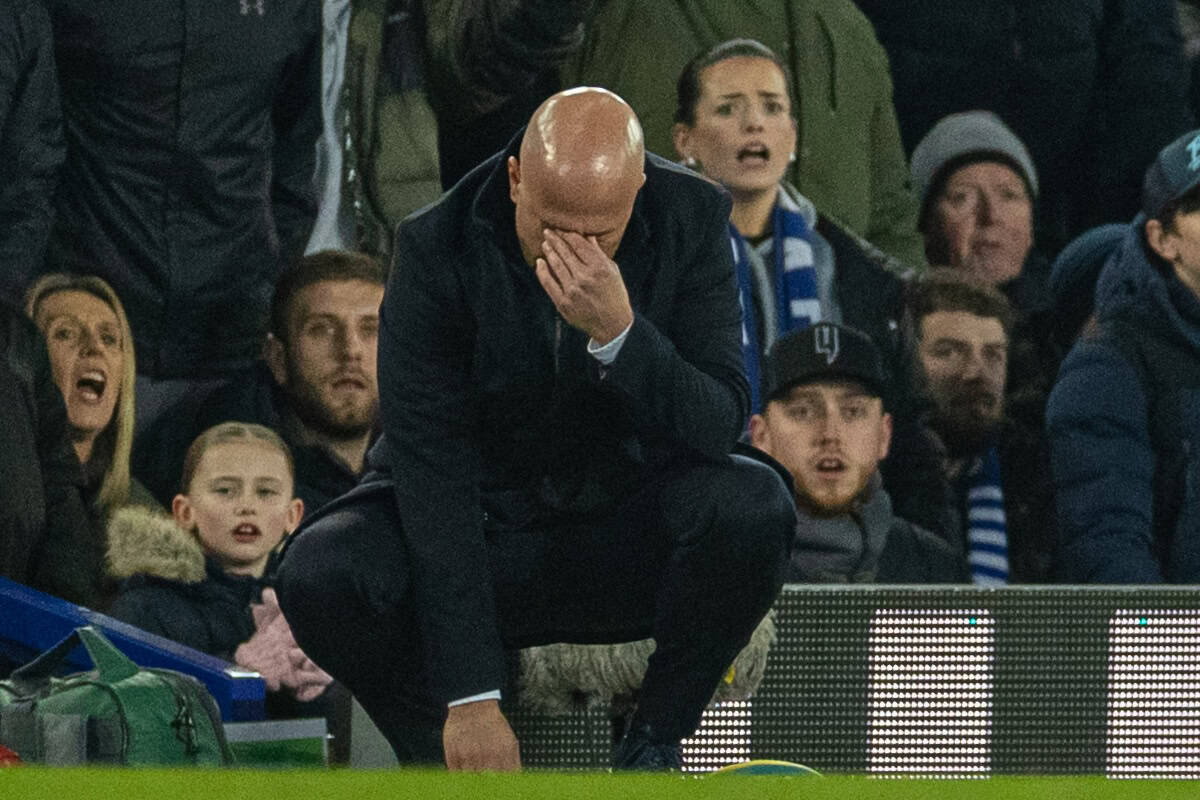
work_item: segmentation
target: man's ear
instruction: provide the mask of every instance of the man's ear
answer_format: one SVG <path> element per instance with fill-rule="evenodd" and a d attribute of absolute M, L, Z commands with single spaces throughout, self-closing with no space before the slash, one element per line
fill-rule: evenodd
<path fill-rule="evenodd" d="M 195 527 L 194 510 L 187 496 L 183 494 L 176 494 L 173 499 L 171 505 L 172 515 L 177 525 L 187 531 L 191 531 Z"/>
<path fill-rule="evenodd" d="M 768 426 L 764 416 L 761 414 L 754 414 L 750 417 L 749 424 L 750 443 L 755 447 L 770 455 L 770 436 Z"/>
<path fill-rule="evenodd" d="M 1169 263 L 1174 263 L 1178 255 L 1178 249 L 1174 239 L 1159 219 L 1150 218 L 1145 222 L 1144 231 L 1147 243 L 1154 252 Z"/>
<path fill-rule="evenodd" d="M 286 385 L 288 381 L 287 362 L 284 343 L 277 338 L 273 333 L 268 333 L 263 348 L 263 357 L 276 383 L 281 387 Z"/>
<path fill-rule="evenodd" d="M 514 156 L 509 156 L 507 160 L 507 168 L 510 187 L 510 198 L 514 204 L 518 202 L 517 194 L 519 185 L 521 180 L 520 171 L 520 165 L 518 159 Z"/>

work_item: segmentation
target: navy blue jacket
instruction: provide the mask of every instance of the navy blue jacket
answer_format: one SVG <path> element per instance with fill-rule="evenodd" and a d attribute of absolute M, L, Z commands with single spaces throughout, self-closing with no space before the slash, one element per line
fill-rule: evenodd
<path fill-rule="evenodd" d="M 381 311 L 379 373 L 383 439 L 369 454 L 370 465 L 390 473 L 395 489 L 427 657 L 433 699 L 444 702 L 493 689 L 503 684 L 503 657 L 485 551 L 485 534 L 569 518 L 577 519 L 612 508 L 638 484 L 672 461 L 725 457 L 743 428 L 750 398 L 742 365 L 740 312 L 727 233 L 729 197 L 704 180 L 657 157 L 646 156 L 644 183 L 616 256 L 636 317 L 616 361 L 604 370 L 586 350 L 587 335 L 564 322 L 522 256 L 515 233 L 505 159 L 518 151 L 520 134 L 507 150 L 482 163 L 436 204 L 399 224 L 395 239 L 394 262 Z"/>
<path fill-rule="evenodd" d="M 1200 301 L 1143 243 L 1144 216 L 1138 215 L 1117 252 L 1101 272 L 1096 301 L 1098 332 L 1080 340 L 1065 360 L 1048 404 L 1047 421 L 1058 507 L 1061 577 L 1072 582 L 1123 583 L 1200 582 L 1200 463 L 1194 443 L 1200 439 Z"/>
<path fill-rule="evenodd" d="M 51 220 L 51 200 L 65 152 L 62 130 L 62 118 L 50 20 L 43 6 L 35 0 L 0 0 L 0 292 L 16 303 L 42 260 Z"/>

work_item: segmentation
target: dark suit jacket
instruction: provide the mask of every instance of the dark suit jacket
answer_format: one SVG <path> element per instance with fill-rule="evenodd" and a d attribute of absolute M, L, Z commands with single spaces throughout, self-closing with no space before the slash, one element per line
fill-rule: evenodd
<path fill-rule="evenodd" d="M 500 687 L 503 679 L 502 639 L 498 630 L 485 548 L 485 534 L 588 517 L 614 507 L 633 487 L 672 461 L 724 457 L 742 429 L 750 400 L 742 366 L 740 313 L 726 228 L 731 207 L 727 196 L 702 179 L 655 156 L 647 156 L 645 182 L 616 255 L 636 317 L 616 361 L 604 370 L 586 350 L 587 335 L 563 321 L 521 255 L 515 231 L 504 158 L 517 152 L 519 135 L 507 150 L 483 163 L 437 203 L 397 227 L 393 268 L 382 307 L 379 364 L 383 440 L 370 454 L 370 466 L 389 472 L 395 486 L 434 699 L 443 702 Z"/>

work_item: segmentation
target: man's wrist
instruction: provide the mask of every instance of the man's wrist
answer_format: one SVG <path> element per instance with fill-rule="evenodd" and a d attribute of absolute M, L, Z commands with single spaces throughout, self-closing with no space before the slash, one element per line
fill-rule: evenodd
<path fill-rule="evenodd" d="M 461 702 L 451 705 L 447 708 L 447 718 L 455 720 L 460 724 L 472 724 L 472 720 L 485 719 L 498 715 L 502 715 L 498 699 L 489 698 L 468 702 Z"/>
<path fill-rule="evenodd" d="M 587 347 L 588 353 L 598 360 L 604 366 L 610 365 L 616 359 L 633 325 L 632 320 L 625 328 L 614 337 L 607 342 L 602 344 L 594 338 L 590 338 Z"/>
<path fill-rule="evenodd" d="M 632 325 L 633 321 L 632 311 L 625 320 L 624 324 L 616 323 L 610 328 L 591 336 L 590 339 L 599 347 L 605 347 L 626 333 Z"/>
<path fill-rule="evenodd" d="M 453 708 L 466 705 L 490 700 L 498 702 L 501 698 L 501 692 L 497 689 L 458 699 L 451 701 L 447 704 L 449 708 Z"/>

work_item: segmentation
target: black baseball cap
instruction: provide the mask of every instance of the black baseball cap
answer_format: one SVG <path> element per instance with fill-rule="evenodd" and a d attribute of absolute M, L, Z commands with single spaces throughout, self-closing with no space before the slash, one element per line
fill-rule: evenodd
<path fill-rule="evenodd" d="M 768 402 L 797 385 L 831 379 L 848 379 L 860 383 L 875 396 L 883 396 L 886 380 L 879 350 L 867 336 L 854 328 L 827 322 L 821 322 L 783 336 L 775 342 L 766 356 L 764 374 L 764 396 Z"/>
<path fill-rule="evenodd" d="M 1168 204 L 1180 198 L 1200 184 L 1200 130 L 1194 130 L 1177 139 L 1162 149 L 1147 170 L 1144 177 L 1142 197 L 1142 209 L 1148 218 L 1157 218 Z"/>

